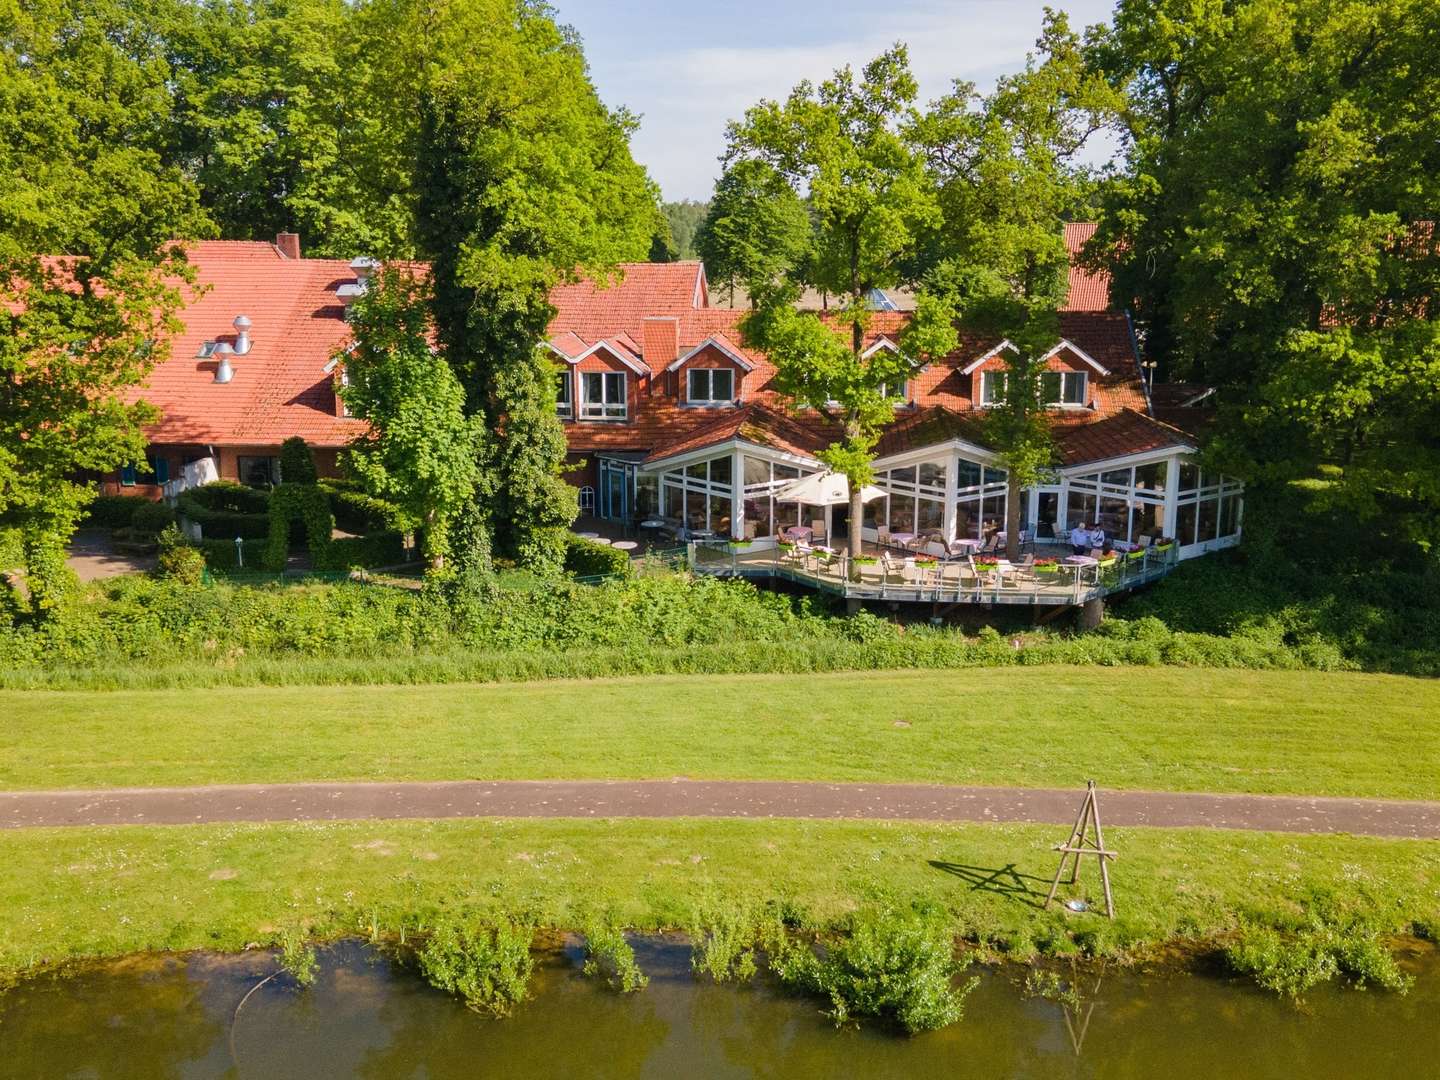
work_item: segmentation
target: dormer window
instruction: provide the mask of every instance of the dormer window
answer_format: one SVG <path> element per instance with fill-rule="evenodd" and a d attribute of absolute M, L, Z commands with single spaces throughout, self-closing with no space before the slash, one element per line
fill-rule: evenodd
<path fill-rule="evenodd" d="M 734 372 L 729 369 L 714 369 L 690 368 L 687 374 L 687 400 L 690 404 L 701 405 L 712 405 L 727 404 L 734 400 Z"/>
<path fill-rule="evenodd" d="M 879 384 L 878 391 L 881 397 L 892 402 L 897 408 L 907 404 L 907 386 L 906 382 L 890 383 Z"/>
<path fill-rule="evenodd" d="M 622 372 L 583 372 L 582 377 L 582 390 L 581 419 L 624 420 L 627 416 L 626 375 Z"/>
<path fill-rule="evenodd" d="M 981 373 L 981 405 L 988 406 L 1002 404 L 1005 399 L 1005 391 L 1008 373 L 1004 371 L 985 371 Z"/>
<path fill-rule="evenodd" d="M 571 372 L 567 370 L 556 373 L 557 383 L 556 407 L 557 415 L 563 419 L 572 419 L 574 415 L 573 404 L 573 380 Z"/>
<path fill-rule="evenodd" d="M 1087 382 L 1087 373 L 1079 371 L 1046 371 L 1041 375 L 1042 402 L 1047 406 L 1064 407 L 1084 407 L 1086 402 Z"/>

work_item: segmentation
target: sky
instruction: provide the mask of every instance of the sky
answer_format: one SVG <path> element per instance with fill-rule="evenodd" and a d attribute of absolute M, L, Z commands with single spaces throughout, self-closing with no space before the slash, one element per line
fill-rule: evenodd
<path fill-rule="evenodd" d="M 730 0 L 724 4 L 647 0 L 552 0 L 559 20 L 579 30 L 599 95 L 611 107 L 625 106 L 643 118 L 631 149 L 659 184 L 666 199 L 708 198 L 719 169 L 717 159 L 724 149 L 724 125 L 762 97 L 782 98 L 803 78 L 817 82 L 847 63 L 856 68 L 897 41 L 906 42 L 923 102 L 945 94 L 956 77 L 971 81 L 985 92 L 999 75 L 1021 68 L 1040 31 L 1043 0 L 827 0 L 801 3 L 794 0 Z M 1067 11 L 1075 28 L 1106 20 L 1115 0 L 1050 0 Z"/>

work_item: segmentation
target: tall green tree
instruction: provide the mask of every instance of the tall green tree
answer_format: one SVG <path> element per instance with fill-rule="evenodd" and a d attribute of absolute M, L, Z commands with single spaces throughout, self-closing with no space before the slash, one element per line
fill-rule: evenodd
<path fill-rule="evenodd" d="M 1440 269 L 1433 225 L 1440 202 L 1440 7 L 1423 0 L 1121 0 L 1111 29 L 1091 42 L 1092 64 L 1129 96 L 1123 124 L 1126 176 L 1111 188 L 1095 254 L 1115 270 L 1116 290 L 1134 299 L 1142 332 L 1171 375 L 1217 386 L 1220 420 L 1212 448 L 1217 463 L 1255 479 L 1317 482 L 1329 503 L 1430 547 L 1440 541 L 1440 385 L 1434 377 L 1434 337 Z"/>
<path fill-rule="evenodd" d="M 206 231 L 193 183 L 163 160 L 172 102 L 172 73 L 161 43 L 141 29 L 150 5 L 106 0 L 47 0 L 21 5 L 0 1 L 0 549 L 6 560 L 23 559 L 33 606 L 40 613 L 60 602 L 67 583 L 63 548 L 94 491 L 77 477 L 143 459 L 143 425 L 155 412 L 134 398 L 134 388 L 164 355 L 187 284 L 183 253 L 174 240 Z"/>
<path fill-rule="evenodd" d="M 805 201 L 782 172 L 765 159 L 740 157 L 724 170 L 695 239 L 696 250 L 704 262 L 712 286 L 725 285 L 733 302 L 736 286 L 743 285 L 750 298 L 770 288 L 797 268 L 810 249 L 811 223 Z"/>
<path fill-rule="evenodd" d="M 371 494 L 399 505 L 416 524 L 423 525 L 425 552 L 433 570 L 443 570 L 450 550 L 450 527 L 458 511 L 476 498 L 486 437 L 483 414 L 466 415 L 463 389 L 443 357 L 432 348 L 429 294 L 423 282 L 404 268 L 386 267 L 350 309 L 354 344 L 337 355 L 346 377 L 338 392 L 350 414 L 367 422 L 368 430 L 354 439 L 346 452 L 347 464 Z"/>
<path fill-rule="evenodd" d="M 669 232 L 674 248 L 676 258 L 686 260 L 696 259 L 698 254 L 695 240 L 697 231 L 706 217 L 710 202 L 683 198 L 683 200 L 662 202 L 661 208 L 669 227 Z"/>
<path fill-rule="evenodd" d="M 579 41 L 556 25 L 546 7 L 518 0 L 451 0 L 438 6 L 397 0 L 403 36 L 414 47 L 418 87 L 415 191 L 420 252 L 431 260 L 437 341 L 465 389 L 468 409 L 491 417 L 495 501 L 490 515 L 497 550 L 538 567 L 558 567 L 563 558 L 563 528 L 577 513 L 573 491 L 560 474 L 566 450 L 563 429 L 554 411 L 554 371 L 539 349 L 554 313 L 548 297 L 553 286 L 588 275 L 604 279 L 621 260 L 645 260 L 660 219 L 657 190 L 628 151 L 634 118 L 603 106 L 590 83 Z"/>
<path fill-rule="evenodd" d="M 729 127 L 725 167 L 731 176 L 751 161 L 747 171 L 784 180 L 769 199 L 749 199 L 755 217 L 775 213 L 778 205 L 804 198 L 811 222 L 807 248 L 779 280 L 752 282 L 755 308 L 741 326 L 748 341 L 766 351 L 777 368 L 776 388 L 835 416 L 843 437 L 819 455 L 850 483 L 849 550 L 859 553 L 863 520 L 862 486 L 873 478 L 870 462 L 880 430 L 895 414 L 882 388 L 907 378 L 910 364 L 945 354 L 954 346 L 953 312 L 943 298 L 924 293 L 901 342 L 903 355 L 882 348 L 865 355 L 869 292 L 906 283 L 906 267 L 913 265 L 919 238 L 941 221 L 938 199 L 923 157 L 903 132 L 912 119 L 917 90 L 904 46 L 898 45 L 868 63 L 859 78 L 847 67 L 817 86 L 801 82 L 785 102 L 762 101 Z M 795 302 L 805 285 L 839 298 L 840 304 L 829 318 L 796 309 Z"/>
<path fill-rule="evenodd" d="M 925 248 L 926 272 L 936 289 L 953 289 L 955 306 L 967 323 L 1015 346 L 1001 354 L 1005 362 L 1003 398 L 987 405 L 987 434 L 1007 472 L 1006 546 L 1008 558 L 1018 558 L 1024 489 L 1045 481 L 1054 469 L 1055 452 L 1044 386 L 1045 354 L 1060 337 L 1058 311 L 1067 298 L 1069 255 L 1064 238 L 1064 222 L 1087 218 L 1097 179 L 1079 157 L 1089 139 L 1112 123 L 1122 101 L 1121 94 L 1087 66 L 1079 36 L 1072 31 L 1065 16 L 1047 9 L 1042 34 L 1023 71 L 1000 79 L 994 91 L 982 99 L 969 84 L 959 83 L 915 125 L 914 137 L 925 146 L 940 192 L 944 224 L 931 235 Z"/>

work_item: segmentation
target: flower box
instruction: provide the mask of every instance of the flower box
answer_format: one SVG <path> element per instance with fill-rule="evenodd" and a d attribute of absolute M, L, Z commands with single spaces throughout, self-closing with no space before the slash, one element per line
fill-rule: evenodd
<path fill-rule="evenodd" d="M 1034 571 L 1036 574 L 1059 575 L 1061 568 L 1059 564 L 1054 562 L 1044 563 L 1038 562 L 1034 564 Z"/>
<path fill-rule="evenodd" d="M 877 564 L 879 560 L 873 556 L 857 556 L 851 559 L 852 564 L 859 566 L 872 566 Z"/>

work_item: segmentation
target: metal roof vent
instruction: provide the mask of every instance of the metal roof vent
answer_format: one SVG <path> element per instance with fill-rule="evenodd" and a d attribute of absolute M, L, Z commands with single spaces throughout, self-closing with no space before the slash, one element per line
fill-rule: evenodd
<path fill-rule="evenodd" d="M 246 355 L 250 351 L 251 341 L 249 333 L 252 323 L 248 316 L 239 313 L 234 319 L 232 324 L 236 331 L 236 339 L 233 351 L 235 355 L 240 356 Z"/>
<path fill-rule="evenodd" d="M 365 295 L 368 290 L 367 282 L 362 281 L 344 283 L 336 289 L 336 296 L 348 307 L 357 297 Z"/>
<path fill-rule="evenodd" d="M 349 265 L 360 283 L 366 283 L 380 266 L 379 260 L 368 256 L 359 256 L 352 260 Z"/>
<path fill-rule="evenodd" d="M 232 380 L 234 371 L 230 361 L 235 351 L 228 343 L 220 343 L 214 349 L 212 355 L 217 358 L 217 365 L 214 376 L 214 383 L 225 384 Z"/>

